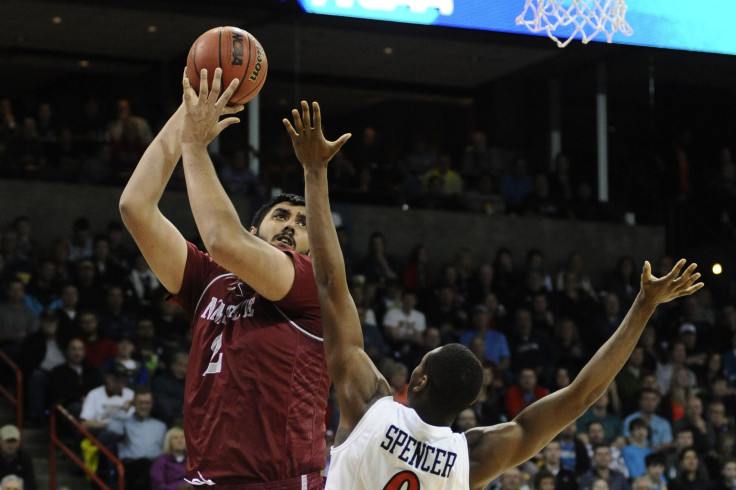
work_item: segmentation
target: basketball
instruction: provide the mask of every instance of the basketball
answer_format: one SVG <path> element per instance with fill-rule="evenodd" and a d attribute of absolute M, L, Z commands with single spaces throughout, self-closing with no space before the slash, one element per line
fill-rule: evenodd
<path fill-rule="evenodd" d="M 207 69 L 208 83 L 211 88 L 213 82 L 215 69 L 219 66 L 222 70 L 222 92 L 229 86 L 230 82 L 235 78 L 240 79 L 240 84 L 230 99 L 229 105 L 245 104 L 258 94 L 266 79 L 268 65 L 265 52 L 259 42 L 249 33 L 239 28 L 230 26 L 212 28 L 199 36 L 190 49 L 187 59 L 186 75 L 195 91 L 199 90 L 201 69 Z"/>

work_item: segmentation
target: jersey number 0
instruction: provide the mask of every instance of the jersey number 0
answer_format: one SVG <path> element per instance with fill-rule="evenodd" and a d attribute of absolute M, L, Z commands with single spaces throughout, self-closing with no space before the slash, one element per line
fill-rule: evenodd
<path fill-rule="evenodd" d="M 412 471 L 401 471 L 392 477 L 382 490 L 420 490 L 420 483 L 418 478 Z"/>

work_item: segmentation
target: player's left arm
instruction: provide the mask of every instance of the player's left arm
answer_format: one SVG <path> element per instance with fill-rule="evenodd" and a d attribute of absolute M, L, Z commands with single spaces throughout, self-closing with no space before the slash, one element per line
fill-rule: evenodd
<path fill-rule="evenodd" d="M 596 353 L 570 385 L 535 402 L 520 413 L 513 421 L 492 427 L 472 429 L 466 432 L 471 458 L 470 472 L 471 488 L 479 488 L 510 467 L 520 464 L 536 454 L 569 424 L 583 414 L 604 392 L 627 360 L 636 345 L 644 327 L 658 305 L 692 293 L 703 287 L 703 283 L 695 283 L 701 274 L 694 272 L 697 264 L 692 264 L 680 275 L 685 262 L 682 258 L 668 274 L 660 279 L 652 276 L 649 262 L 645 263 L 641 279 L 641 288 L 633 304 L 618 329 Z"/>
<path fill-rule="evenodd" d="M 184 101 L 186 111 L 181 131 L 182 157 L 189 200 L 198 230 L 209 253 L 217 263 L 246 282 L 265 298 L 274 301 L 282 299 L 291 289 L 295 275 L 294 266 L 289 255 L 284 253 L 252 234 L 242 226 L 236 210 L 219 180 L 207 150 L 207 145 L 225 128 L 240 121 L 234 116 L 219 120 L 221 115 L 239 111 L 244 107 L 240 105 L 235 111 L 227 108 L 227 103 L 238 84 L 235 79 L 221 95 L 221 69 L 217 67 L 211 91 L 208 86 L 206 70 L 202 70 L 199 95 L 195 93 L 185 75 L 183 79 Z"/>
<path fill-rule="evenodd" d="M 364 351 L 362 331 L 358 314 L 348 288 L 343 257 L 331 214 L 328 195 L 327 164 L 351 135 L 347 133 L 334 142 L 327 141 L 322 133 L 320 108 L 317 103 L 313 103 L 313 122 L 308 105 L 304 100 L 301 104 L 302 114 L 296 109 L 292 111 L 294 126 L 287 119 L 283 120 L 294 147 L 297 158 L 304 167 L 306 207 L 308 234 L 314 272 L 319 294 L 323 327 L 324 344 L 327 366 L 336 388 L 340 409 L 340 428 L 349 430 L 353 428 L 376 397 L 391 394 L 388 384 Z M 339 433 L 336 443 L 341 442 Z"/>

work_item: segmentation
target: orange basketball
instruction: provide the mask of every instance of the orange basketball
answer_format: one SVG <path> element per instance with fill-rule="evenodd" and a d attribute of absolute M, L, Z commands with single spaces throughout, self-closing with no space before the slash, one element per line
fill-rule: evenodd
<path fill-rule="evenodd" d="M 249 33 L 237 27 L 225 26 L 211 29 L 200 36 L 191 46 L 187 59 L 186 75 L 195 91 L 199 90 L 201 69 L 206 68 L 210 88 L 213 81 L 216 67 L 222 68 L 222 91 L 226 88 L 234 78 L 238 78 L 241 82 L 229 101 L 230 105 L 245 104 L 258 94 L 264 83 L 267 75 L 268 65 L 265 52 L 259 42 Z"/>

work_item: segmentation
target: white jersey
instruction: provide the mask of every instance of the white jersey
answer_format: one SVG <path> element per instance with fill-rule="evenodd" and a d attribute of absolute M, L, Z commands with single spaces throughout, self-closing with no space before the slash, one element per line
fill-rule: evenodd
<path fill-rule="evenodd" d="M 331 448 L 331 458 L 325 490 L 467 490 L 469 486 L 469 457 L 467 443 L 464 434 L 452 432 L 450 428 L 429 425 L 422 420 L 414 410 L 393 401 L 391 397 L 385 397 L 376 401 L 364 415 L 347 439 L 340 446 Z"/>

